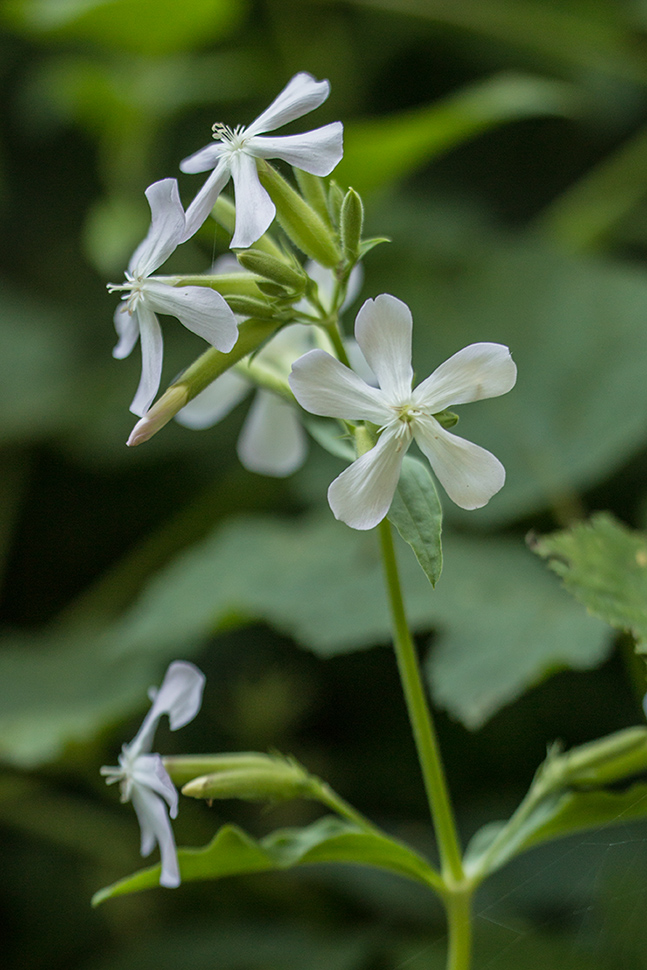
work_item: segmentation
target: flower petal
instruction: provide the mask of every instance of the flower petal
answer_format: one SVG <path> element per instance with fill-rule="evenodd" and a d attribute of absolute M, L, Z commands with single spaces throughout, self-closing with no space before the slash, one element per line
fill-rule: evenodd
<path fill-rule="evenodd" d="M 403 302 L 387 293 L 365 302 L 357 315 L 355 326 L 355 336 L 370 368 L 375 374 L 389 404 L 403 403 L 410 398 L 413 375 L 411 364 L 411 347 L 412 319 L 410 310 Z"/>
<path fill-rule="evenodd" d="M 231 370 L 224 373 L 210 384 L 182 409 L 175 417 L 176 421 L 185 427 L 196 430 L 200 430 L 214 425 L 224 418 L 251 390 L 249 382 L 237 373 Z"/>
<path fill-rule="evenodd" d="M 128 271 L 135 278 L 147 277 L 164 263 L 178 246 L 185 232 L 185 214 L 180 200 L 177 180 L 168 178 L 154 183 L 146 189 L 145 193 L 151 209 L 151 225 L 147 236 L 135 251 L 129 264 Z"/>
<path fill-rule="evenodd" d="M 418 445 L 427 458 L 436 476 L 452 501 L 460 507 L 469 510 L 483 507 L 493 495 L 501 489 L 505 481 L 505 469 L 499 460 L 488 451 L 447 431 L 432 417 L 416 421 L 414 436 Z"/>
<path fill-rule="evenodd" d="M 161 379 L 163 356 L 163 340 L 161 328 L 153 310 L 147 307 L 144 302 L 139 301 L 136 312 L 140 334 L 142 358 L 142 370 L 139 386 L 130 407 L 131 412 L 141 417 L 146 413 L 157 393 Z"/>
<path fill-rule="evenodd" d="M 132 783 L 136 786 L 145 786 L 160 795 L 168 804 L 171 817 L 176 818 L 178 810 L 178 793 L 165 768 L 160 754 L 141 754 L 134 759 L 131 771 Z"/>
<path fill-rule="evenodd" d="M 244 152 L 238 151 L 231 155 L 230 166 L 235 189 L 236 215 L 235 232 L 230 244 L 231 248 L 248 248 L 266 232 L 275 216 L 276 209 L 269 195 L 259 181 L 255 160 Z"/>
<path fill-rule="evenodd" d="M 330 90 L 330 85 L 327 80 L 317 81 L 309 73 L 301 72 L 293 77 L 269 106 L 245 131 L 250 135 L 257 135 L 268 131 L 272 131 L 298 118 L 320 106 L 328 97 Z"/>
<path fill-rule="evenodd" d="M 199 710 L 202 702 L 202 695 L 206 678 L 198 668 L 189 662 L 177 661 L 170 664 L 160 688 L 153 692 L 153 704 L 145 718 L 137 735 L 127 747 L 130 758 L 151 751 L 153 737 L 158 721 L 163 714 L 168 714 L 171 730 L 177 730 L 193 719 Z"/>
<path fill-rule="evenodd" d="M 119 339 L 112 352 L 113 357 L 120 359 L 126 358 L 132 351 L 139 337 L 139 325 L 137 317 L 134 313 L 130 313 L 125 302 L 120 302 L 114 314 L 114 323 Z"/>
<path fill-rule="evenodd" d="M 305 410 L 318 415 L 354 420 L 368 420 L 380 426 L 394 417 L 384 400 L 383 392 L 367 384 L 351 370 L 323 350 L 316 349 L 307 353 L 293 364 L 289 384 L 298 402 Z"/>
<path fill-rule="evenodd" d="M 416 403 L 433 413 L 451 406 L 494 397 L 507 393 L 516 383 L 517 369 L 506 346 L 496 343 L 483 342 L 469 345 L 448 359 L 415 389 L 413 396 Z"/>
<path fill-rule="evenodd" d="M 141 854 L 146 857 L 153 849 L 156 843 L 160 845 L 161 865 L 160 885 L 170 888 L 178 887 L 181 881 L 174 836 L 165 805 L 161 798 L 148 788 L 136 786 L 133 790 L 132 801 L 141 829 Z"/>
<path fill-rule="evenodd" d="M 274 137 L 256 136 L 248 139 L 244 150 L 257 157 L 269 159 L 278 158 L 295 167 L 318 176 L 326 176 L 336 167 L 343 155 L 343 125 L 338 121 L 301 134 Z"/>
<path fill-rule="evenodd" d="M 174 287 L 152 279 L 147 282 L 145 288 L 145 301 L 152 308 L 159 312 L 175 316 L 187 329 L 201 337 L 222 352 L 227 353 L 233 348 L 238 336 L 238 326 L 234 314 L 220 293 L 207 287 L 199 286 Z"/>
<path fill-rule="evenodd" d="M 376 445 L 347 468 L 328 488 L 328 500 L 335 517 L 356 530 L 367 530 L 376 526 L 388 513 L 399 478 L 403 457 L 406 452 L 394 433 L 386 431 L 380 437 Z"/>
<path fill-rule="evenodd" d="M 229 157 L 222 157 L 215 168 L 189 206 L 186 212 L 185 230 L 181 240 L 183 242 L 195 234 L 208 217 L 220 193 L 229 180 L 231 173 L 229 162 Z"/>
<path fill-rule="evenodd" d="M 285 477 L 296 471 L 304 463 L 307 452 L 307 440 L 294 407 L 276 395 L 262 389 L 257 392 L 247 417 L 238 441 L 237 450 L 240 460 L 244 467 L 253 472 L 274 477 Z"/>
<path fill-rule="evenodd" d="M 226 152 L 226 148 L 221 142 L 213 141 L 181 161 L 179 167 L 183 173 L 195 174 L 215 168 L 221 158 Z"/>

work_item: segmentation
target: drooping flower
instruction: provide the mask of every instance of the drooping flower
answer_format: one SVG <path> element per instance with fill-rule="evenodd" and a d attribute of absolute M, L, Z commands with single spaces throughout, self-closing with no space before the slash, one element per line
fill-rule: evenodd
<path fill-rule="evenodd" d="M 329 487 L 328 498 L 335 517 L 358 530 L 372 529 L 387 515 L 398 482 L 402 460 L 413 439 L 429 461 L 433 471 L 452 500 L 463 509 L 481 508 L 505 483 L 505 471 L 498 459 L 486 450 L 447 431 L 433 415 L 452 406 L 505 394 L 516 384 L 516 367 L 506 346 L 494 343 L 478 343 L 468 346 L 444 362 L 425 380 L 412 390 L 411 342 L 412 320 L 409 308 L 395 297 L 384 294 L 362 305 L 354 325 L 357 342 L 380 385 L 372 388 L 356 374 L 323 350 L 314 349 L 294 363 L 289 382 L 298 402 L 311 413 L 355 421 L 367 421 L 378 426 L 379 436 L 376 445 L 350 465 Z"/>
<path fill-rule="evenodd" d="M 237 452 L 242 465 L 250 471 L 273 477 L 285 477 L 296 471 L 304 463 L 307 452 L 307 439 L 296 408 L 277 394 L 263 388 L 258 388 L 238 439 Z M 196 430 L 210 427 L 221 420 L 254 389 L 255 383 L 244 374 L 244 361 L 239 369 L 228 371 L 211 383 L 176 415 L 176 420 L 184 426 Z M 315 327 L 302 324 L 293 324 L 283 328 L 269 343 L 254 356 L 254 368 L 263 369 L 280 381 L 287 381 L 293 362 L 316 346 L 330 346 L 322 332 Z M 318 299 L 326 311 L 332 307 L 335 277 L 331 271 L 310 260 L 305 267 L 309 277 L 317 283 Z M 352 271 L 349 280 L 346 299 L 341 309 L 354 300 L 361 288 L 362 270 L 359 264 Z M 216 262 L 214 269 L 221 272 L 242 270 L 236 260 L 234 265 L 226 255 Z M 355 363 L 366 374 L 366 364 L 355 346 L 347 348 Z M 296 311 L 312 312 L 311 305 L 303 299 L 294 306 Z"/>
<path fill-rule="evenodd" d="M 119 781 L 122 802 L 132 801 L 141 828 L 141 855 L 147 857 L 158 843 L 161 855 L 160 885 L 173 888 L 181 883 L 174 837 L 169 817 L 176 818 L 178 810 L 178 793 L 163 765 L 161 756 L 151 752 L 155 730 L 162 715 L 168 714 L 171 730 L 177 730 L 192 720 L 200 709 L 205 681 L 205 675 L 190 662 L 177 661 L 170 664 L 159 690 L 151 689 L 149 694 L 153 703 L 133 741 L 123 746 L 118 767 L 102 767 L 100 771 L 110 785 Z"/>
<path fill-rule="evenodd" d="M 182 324 L 222 352 L 229 352 L 237 341 L 238 330 L 234 315 L 222 296 L 206 286 L 173 286 L 150 275 L 169 258 L 185 236 L 186 222 L 175 179 L 164 179 L 151 185 L 146 191 L 152 217 L 149 233 L 133 254 L 126 273 L 126 282 L 120 285 L 108 284 L 110 292 L 123 291 L 122 302 L 115 311 L 114 322 L 119 338 L 112 355 L 121 360 L 129 355 L 140 337 L 142 353 L 142 373 L 139 387 L 129 409 L 140 417 L 146 413 L 158 390 L 161 378 L 163 354 L 163 339 L 157 313 L 169 314 L 178 318 Z"/>
<path fill-rule="evenodd" d="M 185 238 L 193 235 L 206 219 L 225 185 L 233 178 L 236 204 L 236 224 L 231 248 L 247 248 L 259 239 L 269 227 L 275 215 L 275 206 L 258 179 L 256 159 L 280 159 L 300 169 L 318 176 L 328 175 L 342 158 L 343 125 L 335 122 L 308 132 L 292 135 L 267 137 L 264 133 L 272 131 L 319 107 L 328 97 L 330 86 L 327 80 L 317 81 L 307 73 L 296 74 L 268 108 L 249 127 L 239 126 L 233 129 L 220 124 L 213 125 L 213 137 L 215 141 L 182 161 L 179 168 L 185 173 L 197 173 L 213 170 L 211 174 L 188 208 Z"/>

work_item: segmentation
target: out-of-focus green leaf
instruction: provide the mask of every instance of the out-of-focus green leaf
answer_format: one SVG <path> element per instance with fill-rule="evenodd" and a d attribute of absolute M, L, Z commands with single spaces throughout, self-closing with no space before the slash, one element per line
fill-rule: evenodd
<path fill-rule="evenodd" d="M 323 658 L 390 641 L 390 621 L 384 595 L 382 569 L 375 536 L 351 531 L 329 514 L 285 522 L 260 516 L 233 520 L 160 571 L 121 620 L 101 630 L 64 627 L 32 637 L 14 636 L 0 652 L 0 758 L 16 764 L 33 766 L 59 757 L 66 743 L 87 740 L 103 726 L 143 706 L 147 688 L 159 680 L 167 663 L 178 656 L 191 657 L 216 631 L 263 620 Z M 607 625 L 585 614 L 520 542 L 445 536 L 443 578 L 434 592 L 405 544 L 398 549 L 408 615 L 414 632 L 438 630 L 428 669 L 434 699 L 467 725 L 474 728 L 548 674 L 566 666 L 585 670 L 604 660 L 610 647 Z"/>
<path fill-rule="evenodd" d="M 466 525 L 509 521 L 543 508 L 568 509 L 573 495 L 597 482 L 644 444 L 647 424 L 647 382 L 645 378 L 645 321 L 647 317 L 647 276 L 642 269 L 593 258 L 574 258 L 537 244 L 489 238 L 482 248 L 470 245 L 469 238 L 440 265 L 428 230 L 433 213 L 406 208 L 407 217 L 411 214 L 409 260 L 392 267 L 377 251 L 374 260 L 380 287 L 399 294 L 411 307 L 414 318 L 414 366 L 421 379 L 465 344 L 491 339 L 509 346 L 518 368 L 517 386 L 505 397 L 460 407 L 460 435 L 489 449 L 504 463 L 507 475 L 505 487 L 482 509 L 464 513 L 447 503 L 446 517 Z"/>
<path fill-rule="evenodd" d="M 641 652 L 647 652 L 647 535 L 624 526 L 607 513 L 598 513 L 588 522 L 578 524 L 566 530 L 547 535 L 533 541 L 530 545 L 562 579 L 567 589 L 594 615 L 599 617 L 617 629 L 631 632 L 638 642 Z"/>
<path fill-rule="evenodd" d="M 245 873 L 287 869 L 299 865 L 329 862 L 342 862 L 373 866 L 385 869 L 428 886 L 438 880 L 424 859 L 402 844 L 377 834 L 369 833 L 333 817 L 326 817 L 303 829 L 277 830 L 258 842 L 236 826 L 222 827 L 209 845 L 202 849 L 185 849 L 177 851 L 182 881 L 214 879 Z M 97 905 L 109 898 L 158 886 L 161 865 L 155 865 L 118 882 L 94 894 L 93 904 Z"/>
<path fill-rule="evenodd" d="M 344 135 L 344 156 L 335 171 L 335 180 L 352 186 L 362 193 L 371 191 L 402 179 L 433 158 L 486 130 L 518 119 L 540 115 L 573 115 L 579 108 L 573 89 L 559 83 L 522 75 L 504 74 L 470 86 L 432 105 L 369 121 L 346 123 Z"/>
<path fill-rule="evenodd" d="M 54 0 L 7 0 L 3 16 L 14 27 L 31 34 L 53 36 L 64 41 L 70 38 L 88 40 L 99 45 L 149 55 L 158 55 L 204 45 L 227 34 L 240 23 L 246 13 L 246 3 L 242 0 L 191 0 L 190 4 L 179 3 L 175 0 Z"/>
<path fill-rule="evenodd" d="M 405 456 L 402 466 L 401 474 L 388 517 L 403 538 L 411 547 L 422 569 L 432 585 L 436 585 L 442 571 L 442 545 L 441 541 L 442 519 L 442 509 L 433 480 L 426 464 L 409 456 Z"/>

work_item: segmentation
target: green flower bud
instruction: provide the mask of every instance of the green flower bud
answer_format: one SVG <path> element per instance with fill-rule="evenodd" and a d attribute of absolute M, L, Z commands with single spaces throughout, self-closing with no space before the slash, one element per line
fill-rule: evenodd
<path fill-rule="evenodd" d="M 217 200 L 212 213 L 214 219 L 220 225 L 232 236 L 235 228 L 235 216 L 236 212 L 234 203 L 222 193 Z M 263 251 L 280 259 L 283 255 L 282 251 L 276 242 L 274 241 L 269 233 L 266 233 L 254 243 L 254 249 Z"/>
<path fill-rule="evenodd" d="M 235 752 L 229 753 L 171 756 L 165 756 L 162 760 L 166 770 L 174 784 L 181 786 L 203 775 L 265 765 L 268 755 L 257 752 Z"/>
<path fill-rule="evenodd" d="M 343 254 L 348 263 L 355 263 L 359 256 L 364 214 L 362 201 L 358 193 L 354 189 L 349 188 L 343 200 L 340 215 L 340 231 Z"/>
<path fill-rule="evenodd" d="M 647 773 L 647 727 L 641 726 L 619 731 L 601 739 L 579 746 L 559 756 L 560 772 L 564 784 L 578 787 L 597 789 L 631 780 L 635 776 Z"/>
<path fill-rule="evenodd" d="M 296 762 L 278 757 L 265 756 L 257 761 L 214 772 L 194 779 L 182 787 L 182 793 L 190 797 L 210 800 L 236 798 L 248 800 L 260 800 L 275 801 L 310 796 L 313 792 L 312 782 L 308 773 Z"/>
<path fill-rule="evenodd" d="M 259 252 L 252 249 L 238 253 L 238 262 L 248 271 L 273 282 L 287 289 L 296 291 L 300 294 L 305 288 L 307 278 L 305 272 L 297 262 L 289 263 L 285 259 L 278 259 L 266 253 Z"/>
<path fill-rule="evenodd" d="M 274 318 L 276 315 L 276 310 L 266 302 L 250 297 L 232 295 L 226 299 L 232 311 L 241 316 L 263 318 Z"/>
<path fill-rule="evenodd" d="M 459 416 L 450 410 L 445 410 L 432 415 L 440 424 L 443 428 L 448 429 L 454 427 L 459 421 Z"/>
<path fill-rule="evenodd" d="M 344 193 L 340 186 L 332 179 L 329 184 L 328 199 L 328 208 L 332 221 L 335 226 L 339 226 L 341 221 L 341 210 L 344 198 Z"/>
<path fill-rule="evenodd" d="M 330 224 L 330 217 L 325 188 L 325 184 L 322 179 L 303 170 L 295 168 L 293 170 L 301 193 L 304 198 L 323 220 L 325 223 Z"/>
<path fill-rule="evenodd" d="M 269 194 L 276 207 L 278 221 L 291 240 L 308 256 L 327 268 L 336 268 L 341 258 L 333 233 L 330 228 L 317 213 L 288 183 L 278 172 L 266 163 L 259 164 L 258 168 L 260 181 Z"/>

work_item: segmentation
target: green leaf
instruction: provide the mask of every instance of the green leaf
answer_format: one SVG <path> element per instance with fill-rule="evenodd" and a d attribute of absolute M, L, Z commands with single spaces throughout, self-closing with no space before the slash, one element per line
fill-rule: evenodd
<path fill-rule="evenodd" d="M 617 629 L 631 632 L 641 646 L 642 653 L 647 651 L 647 534 L 630 529 L 618 522 L 609 513 L 600 513 L 593 516 L 589 522 L 578 524 L 569 529 L 541 537 L 531 542 L 531 548 L 548 563 L 551 569 L 561 577 L 567 589 L 594 615 L 599 617 Z"/>
<path fill-rule="evenodd" d="M 433 587 L 437 584 L 442 569 L 442 545 L 441 541 L 442 519 L 442 509 L 433 480 L 426 464 L 409 456 L 405 456 L 398 486 L 388 516 L 389 520 L 393 523 L 401 536 L 411 547 L 422 569 Z"/>
<path fill-rule="evenodd" d="M 539 78 L 512 74 L 503 74 L 474 84 L 432 105 L 368 121 L 346 123 L 344 134 L 344 156 L 335 171 L 335 178 L 362 193 L 369 192 L 399 180 L 410 174 L 430 160 L 484 131 L 510 121 L 544 114 L 573 115 L 576 102 L 573 90 L 565 85 Z"/>
<path fill-rule="evenodd" d="M 329 862 L 353 863 L 381 868 L 429 886 L 438 886 L 438 877 L 426 861 L 404 845 L 379 834 L 368 833 L 333 817 L 324 817 L 305 829 L 280 829 L 257 842 L 238 827 L 229 825 L 221 828 L 210 844 L 202 849 L 179 849 L 178 854 L 182 881 L 216 879 L 239 874 L 287 869 L 299 865 Z M 107 899 L 158 886 L 161 866 L 156 864 L 97 892 L 93 898 L 93 906 Z"/>

